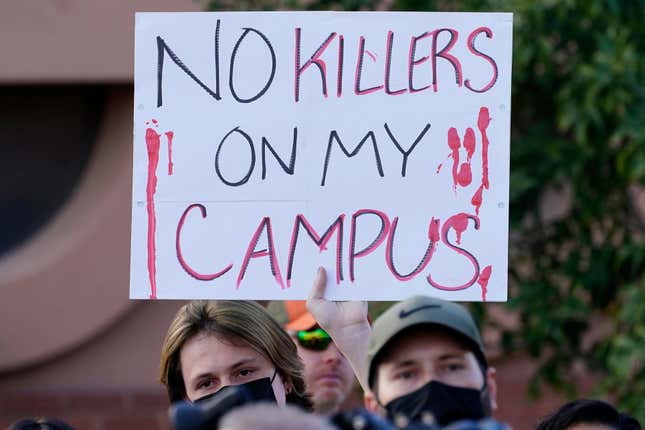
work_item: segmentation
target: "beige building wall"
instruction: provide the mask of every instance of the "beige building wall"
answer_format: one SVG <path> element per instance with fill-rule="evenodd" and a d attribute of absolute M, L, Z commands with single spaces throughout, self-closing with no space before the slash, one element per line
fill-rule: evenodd
<path fill-rule="evenodd" d="M 30 238 L 0 257 L 0 429 L 22 416 L 57 416 L 70 422 L 80 430 L 167 428 L 165 394 L 156 379 L 160 346 L 167 326 L 180 303 L 171 301 L 133 302 L 128 299 L 130 234 L 133 47 L 133 11 L 198 11 L 201 3 L 188 0 L 48 0 L 18 0 L 0 2 L 0 90 L 57 85 L 83 92 L 82 84 L 91 84 L 103 90 L 102 110 L 89 158 L 68 199 Z M 511 421 L 519 429 L 530 428 L 535 419 L 557 404 L 558 398 L 548 398 L 538 403 L 527 400 L 525 394 L 532 363 L 521 358 L 496 359 L 500 384 L 500 418 Z M 3 166 L 18 173 L 30 166 Z"/>

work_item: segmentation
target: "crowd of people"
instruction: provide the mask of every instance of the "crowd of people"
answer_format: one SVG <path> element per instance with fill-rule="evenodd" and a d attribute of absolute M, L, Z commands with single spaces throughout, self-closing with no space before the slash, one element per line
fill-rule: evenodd
<path fill-rule="evenodd" d="M 395 304 L 372 322 L 368 319 L 367 302 L 336 302 L 325 300 L 326 272 L 320 268 L 308 301 L 285 302 L 282 321 L 263 306 L 253 301 L 193 301 L 181 307 L 170 325 L 161 349 L 159 380 L 166 388 L 171 408 L 172 427 L 179 430 L 273 430 L 308 429 L 312 430 L 471 429 L 508 429 L 507 425 L 493 418 L 497 405 L 497 387 L 494 368 L 489 364 L 479 330 L 468 310 L 459 304 L 425 296 L 415 296 Z M 640 430 L 638 421 L 603 401 L 580 399 L 566 404 L 534 426 L 535 430 Z M 41 419 L 26 419 L 13 424 L 7 430 L 71 430 L 70 426 L 60 421 Z M 356 379 L 364 392 L 364 408 L 346 410 L 343 405 L 356 390 Z"/>

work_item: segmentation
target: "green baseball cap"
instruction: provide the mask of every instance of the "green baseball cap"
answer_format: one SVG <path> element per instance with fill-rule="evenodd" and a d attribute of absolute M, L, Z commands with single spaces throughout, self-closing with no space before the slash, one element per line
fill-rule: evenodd
<path fill-rule="evenodd" d="M 411 327 L 419 325 L 433 325 L 446 328 L 467 344 L 483 366 L 487 367 L 483 344 L 478 328 L 468 310 L 463 306 L 456 303 L 425 296 L 413 296 L 392 306 L 374 321 L 372 328 L 367 356 L 368 374 L 368 385 L 372 388 L 377 364 L 380 359 L 379 355 L 385 350 L 386 345 L 396 338 L 401 332 Z"/>

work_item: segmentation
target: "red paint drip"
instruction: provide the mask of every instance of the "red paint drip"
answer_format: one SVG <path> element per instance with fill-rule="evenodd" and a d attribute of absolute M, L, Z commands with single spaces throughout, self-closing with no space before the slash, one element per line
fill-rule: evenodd
<path fill-rule="evenodd" d="M 431 220 L 429 227 L 428 236 L 428 237 L 433 243 L 433 247 L 437 247 L 436 246 L 439 242 L 440 238 L 439 229 L 440 220 L 435 220 L 434 216 Z"/>
<path fill-rule="evenodd" d="M 436 170 L 436 174 L 439 174 L 441 169 L 443 165 L 443 163 L 440 163 L 437 168 Z"/>
<path fill-rule="evenodd" d="M 148 174 L 146 192 L 146 204 L 148 219 L 148 233 L 147 237 L 148 243 L 148 270 L 151 289 L 150 299 L 156 299 L 156 216 L 154 200 L 157 184 L 157 176 L 156 174 L 159 161 L 160 147 L 160 135 L 153 128 L 147 128 L 145 137 L 148 156 Z M 173 131 L 165 132 L 169 146 L 168 152 L 169 158 L 168 174 L 172 176 L 172 163 L 171 159 L 172 155 L 172 146 Z M 159 122 L 155 119 L 151 119 L 152 123 L 157 126 Z"/>
<path fill-rule="evenodd" d="M 151 290 L 150 299 L 156 299 L 156 244 L 155 240 L 156 220 L 154 201 L 154 195 L 156 191 L 157 180 L 156 171 L 159 159 L 160 137 L 153 129 L 147 128 L 145 137 L 148 156 L 148 175 L 146 191 L 146 197 L 148 221 L 148 268 Z"/>
<path fill-rule="evenodd" d="M 489 188 L 488 167 L 488 150 L 489 142 L 486 131 L 490 123 L 489 111 L 487 107 L 481 107 L 480 109 L 477 126 L 482 136 L 482 183 L 487 190 Z"/>
<path fill-rule="evenodd" d="M 484 185 L 482 184 L 473 196 L 471 200 L 471 204 L 475 207 L 476 215 L 479 215 L 479 211 L 482 204 L 483 199 L 482 195 L 483 193 L 483 189 Z"/>
<path fill-rule="evenodd" d="M 460 186 L 465 187 L 471 184 L 472 180 L 472 173 L 470 163 L 466 162 L 461 164 L 459 171 L 457 175 L 457 182 Z"/>
<path fill-rule="evenodd" d="M 172 175 L 173 173 L 172 151 L 172 143 L 174 135 L 173 131 L 169 131 L 165 133 L 168 143 L 168 175 Z"/>
<path fill-rule="evenodd" d="M 466 187 L 471 184 L 472 180 L 471 160 L 476 148 L 475 137 L 473 129 L 469 127 L 466 131 L 464 138 L 463 145 L 467 152 L 467 161 L 460 166 L 460 169 L 457 177 L 459 185 Z"/>
<path fill-rule="evenodd" d="M 448 145 L 451 150 L 451 156 L 453 160 L 452 177 L 453 175 L 453 186 L 455 190 L 458 182 L 458 174 L 457 170 L 459 163 L 459 149 L 461 145 L 458 133 L 455 127 L 451 127 L 448 131 Z"/>
<path fill-rule="evenodd" d="M 460 244 L 461 240 L 461 236 L 463 232 L 467 229 L 468 225 L 468 215 L 464 213 L 461 213 L 456 215 L 451 218 L 452 222 L 449 227 L 455 228 L 456 236 L 456 244 Z M 444 229 L 446 229 L 446 225 L 444 225 Z"/>
<path fill-rule="evenodd" d="M 467 152 L 467 159 L 469 163 L 476 149 L 475 137 L 473 129 L 470 127 L 468 127 L 464 137 L 464 141 L 463 145 Z"/>
<path fill-rule="evenodd" d="M 481 272 L 477 281 L 480 286 L 481 286 L 482 294 L 482 300 L 486 302 L 487 286 L 491 275 L 492 269 L 491 265 L 487 265 Z"/>
<path fill-rule="evenodd" d="M 366 52 L 375 63 L 377 59 L 376 55 L 368 50 L 365 50 L 365 54 Z"/>

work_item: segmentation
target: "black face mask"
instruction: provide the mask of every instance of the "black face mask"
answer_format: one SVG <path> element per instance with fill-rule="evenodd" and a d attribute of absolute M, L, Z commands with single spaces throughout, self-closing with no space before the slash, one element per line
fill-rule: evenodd
<path fill-rule="evenodd" d="M 268 402 L 277 403 L 272 387 L 272 383 L 277 373 L 277 369 L 272 378 L 262 378 L 238 385 L 225 386 L 215 392 L 199 398 L 192 403 L 186 402 L 177 402 L 171 410 L 171 419 L 174 428 L 207 429 L 217 429 L 220 418 L 232 409 L 243 405 L 260 402 Z"/>
<path fill-rule="evenodd" d="M 244 403 L 268 402 L 277 403 L 273 389 L 272 384 L 277 374 L 277 368 L 272 378 L 266 377 L 235 386 L 240 392 L 241 397 L 244 399 Z M 212 398 L 216 397 L 227 387 L 223 387 L 215 392 L 207 395 L 195 400 L 195 403 L 200 403 Z"/>
<path fill-rule="evenodd" d="M 424 423 L 429 425 L 436 424 L 442 427 L 455 421 L 468 419 L 477 420 L 490 416 L 489 407 L 485 407 L 488 397 L 486 386 L 481 390 L 451 386 L 436 381 L 432 381 L 419 389 L 390 401 L 385 407 L 388 419 L 395 423 L 403 421 Z"/>

